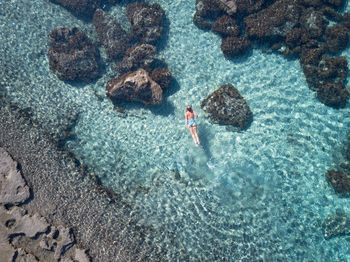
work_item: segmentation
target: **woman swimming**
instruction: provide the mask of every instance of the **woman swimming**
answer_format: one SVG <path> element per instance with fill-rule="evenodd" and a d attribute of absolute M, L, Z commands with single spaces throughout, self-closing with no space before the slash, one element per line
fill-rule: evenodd
<path fill-rule="evenodd" d="M 200 143 L 198 136 L 197 130 L 197 126 L 194 117 L 195 119 L 195 115 L 198 119 L 198 116 L 196 112 L 192 110 L 191 106 L 187 106 L 185 113 L 185 124 L 186 126 L 189 130 L 192 136 L 194 142 L 197 147 Z"/>

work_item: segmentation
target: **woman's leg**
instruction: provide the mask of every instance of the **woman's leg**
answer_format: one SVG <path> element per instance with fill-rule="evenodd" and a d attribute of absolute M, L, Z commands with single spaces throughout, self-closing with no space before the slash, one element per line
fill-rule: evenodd
<path fill-rule="evenodd" d="M 197 143 L 200 144 L 200 143 L 197 131 L 197 127 L 195 124 L 193 127 L 193 132 Z"/>
<path fill-rule="evenodd" d="M 194 132 L 194 127 L 189 126 L 189 129 L 194 142 L 194 143 L 198 143 L 196 141 L 196 138 Z"/>

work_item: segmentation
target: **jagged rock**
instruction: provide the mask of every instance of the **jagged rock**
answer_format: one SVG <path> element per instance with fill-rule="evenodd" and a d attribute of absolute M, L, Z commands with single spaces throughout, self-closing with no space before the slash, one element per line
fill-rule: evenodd
<path fill-rule="evenodd" d="M 323 0 L 300 0 L 300 3 L 305 6 L 308 7 L 319 7 L 323 5 Z"/>
<path fill-rule="evenodd" d="M 38 235 L 46 232 L 49 226 L 46 219 L 35 213 L 33 216 L 26 214 L 26 212 L 23 208 L 15 207 L 8 211 L 4 208 L 0 209 L 0 223 L 4 225 L 7 229 L 7 235 L 17 235 L 22 234 L 30 238 L 36 238 Z"/>
<path fill-rule="evenodd" d="M 330 239 L 334 237 L 349 235 L 350 233 L 350 217 L 345 214 L 344 214 L 339 213 L 332 216 L 328 216 L 325 220 L 322 226 L 323 227 L 323 231 L 324 237 L 326 240 Z"/>
<path fill-rule="evenodd" d="M 301 29 L 299 28 L 295 28 L 290 31 L 290 32 L 286 34 L 285 38 L 285 42 L 289 48 L 294 48 L 300 45 L 301 43 Z"/>
<path fill-rule="evenodd" d="M 71 229 L 63 227 L 64 226 L 58 226 L 57 228 L 59 232 L 59 237 L 58 235 L 59 240 L 57 246 L 54 256 L 55 259 L 58 260 L 65 254 L 65 252 L 73 246 L 75 242 L 74 236 L 71 230 Z"/>
<path fill-rule="evenodd" d="M 159 4 L 154 4 L 150 5 L 145 2 L 135 2 L 127 5 L 127 12 L 128 20 L 130 21 L 132 33 L 135 39 L 141 43 L 154 44 L 160 39 L 163 29 L 163 18 L 166 14 Z"/>
<path fill-rule="evenodd" d="M 115 100 L 135 101 L 144 103 L 146 105 L 158 105 L 162 103 L 162 89 L 149 75 L 144 69 L 141 68 L 135 71 L 127 73 L 115 79 L 108 81 L 106 88 L 107 96 Z"/>
<path fill-rule="evenodd" d="M 297 0 L 279 0 L 274 3 L 266 8 L 258 12 L 259 13 L 252 14 L 244 18 L 246 33 L 249 38 L 256 39 L 266 39 L 283 38 L 298 24 L 300 15 L 300 9 L 297 3 Z"/>
<path fill-rule="evenodd" d="M 246 127 L 250 122 L 252 117 L 252 113 L 247 103 L 243 97 L 239 94 L 238 90 L 234 88 L 234 86 L 230 84 L 226 84 L 221 87 L 206 98 L 202 101 L 201 106 L 203 110 L 209 113 L 209 117 L 215 122 L 221 124 L 228 125 L 232 125 L 238 127 L 242 129 Z"/>
<path fill-rule="evenodd" d="M 196 0 L 196 14 L 206 20 L 207 19 L 215 20 L 217 18 L 221 15 L 224 14 L 225 10 L 224 11 L 223 5 L 220 5 L 220 0 Z"/>
<path fill-rule="evenodd" d="M 17 164 L 8 154 L 3 148 L 0 148 L 0 204 L 17 204 L 22 203 L 28 199 L 30 195 L 29 187 L 27 186 L 25 181 L 17 169 Z"/>
<path fill-rule="evenodd" d="M 240 32 L 240 29 L 236 21 L 231 17 L 227 15 L 223 15 L 214 22 L 211 28 L 212 31 L 221 35 L 225 37 L 226 36 L 238 36 Z"/>
<path fill-rule="evenodd" d="M 343 16 L 333 8 L 328 6 L 324 6 L 322 10 L 323 13 L 328 19 L 333 20 L 339 22 L 343 21 Z"/>
<path fill-rule="evenodd" d="M 15 252 L 16 252 L 14 248 L 9 243 L 7 234 L 5 233 L 6 229 L 3 229 L 1 223 L 0 225 L 0 261 L 9 262 L 10 262 L 14 261 Z M 1 213 L 1 209 L 0 211 Z"/>
<path fill-rule="evenodd" d="M 315 40 L 311 40 L 313 41 L 310 41 L 306 44 L 302 46 L 301 52 L 300 59 L 301 64 L 306 65 L 318 65 L 322 58 L 322 56 L 325 52 L 325 48 Z"/>
<path fill-rule="evenodd" d="M 320 38 L 323 34 L 327 26 L 328 22 L 324 17 L 322 12 L 311 7 L 305 10 L 304 10 L 301 16 L 299 21 L 301 26 L 302 32 L 302 42 L 305 43 L 311 39 L 316 39 Z"/>
<path fill-rule="evenodd" d="M 113 59 L 123 58 L 125 52 L 130 46 L 130 39 L 125 31 L 118 22 L 117 20 L 107 15 L 107 13 L 100 9 L 97 9 L 93 17 L 93 22 L 98 36 L 106 51 L 108 58 Z"/>
<path fill-rule="evenodd" d="M 346 87 L 343 83 L 339 83 L 327 82 L 320 86 L 317 90 L 317 97 L 320 101 L 326 105 L 331 106 L 338 108 L 344 108 L 346 103 L 349 96 L 349 92 L 347 91 Z"/>
<path fill-rule="evenodd" d="M 242 55 L 248 51 L 251 45 L 251 41 L 249 39 L 241 37 L 226 37 L 228 38 L 223 38 L 221 44 L 221 49 L 225 56 L 229 58 L 233 58 Z"/>
<path fill-rule="evenodd" d="M 223 4 L 224 8 L 227 13 L 227 14 L 232 15 L 236 13 L 237 11 L 237 7 L 236 0 L 219 0 L 220 3 Z"/>
<path fill-rule="evenodd" d="M 157 83 L 158 83 L 163 90 L 166 89 L 170 86 L 172 75 L 169 69 L 165 68 L 157 68 L 151 71 L 151 78 Z"/>
<path fill-rule="evenodd" d="M 155 53 L 156 53 L 156 47 L 152 45 L 146 44 L 141 44 L 131 48 L 126 52 L 127 54 L 119 64 L 118 62 L 117 70 L 121 73 L 126 73 L 126 72 L 135 70 L 141 67 L 144 68 L 148 68 L 151 63 L 153 62 Z"/>
<path fill-rule="evenodd" d="M 60 27 L 50 32 L 50 48 L 48 53 L 49 57 L 50 68 L 61 80 L 89 82 L 98 77 L 99 73 L 98 54 L 96 48 L 89 39 L 82 31 L 75 27 L 71 28 Z"/>
<path fill-rule="evenodd" d="M 324 57 L 322 59 L 319 63 L 317 70 L 318 75 L 322 81 L 333 81 L 337 83 L 344 83 L 347 77 L 348 67 L 348 63 L 346 57 L 342 56 L 343 57 L 336 57 L 332 58 Z"/>
<path fill-rule="evenodd" d="M 350 191 L 350 178 L 348 173 L 342 171 L 328 170 L 326 172 L 326 178 L 328 182 L 332 185 L 336 192 L 340 194 L 341 195 L 345 196 L 349 195 Z"/>
<path fill-rule="evenodd" d="M 103 1 L 101 0 L 50 0 L 54 3 L 59 4 L 66 8 L 76 15 L 80 17 L 84 17 L 91 18 L 98 7 L 100 7 Z"/>
<path fill-rule="evenodd" d="M 90 262 L 91 260 L 91 259 L 87 253 L 86 254 L 86 250 L 76 248 L 75 250 L 75 254 L 74 259 L 79 262 Z"/>
<path fill-rule="evenodd" d="M 349 40 L 349 29 L 343 25 L 339 24 L 326 28 L 324 37 L 327 48 L 328 51 L 332 53 L 337 53 L 343 50 L 347 47 Z"/>
<path fill-rule="evenodd" d="M 259 11 L 267 2 L 268 4 L 268 0 L 253 0 L 255 1 L 249 0 L 235 0 L 237 8 L 236 13 L 243 14 L 243 15 L 248 14 L 255 13 Z"/>
<path fill-rule="evenodd" d="M 342 21 L 342 25 L 343 25 L 349 29 L 350 29 L 350 13 L 348 12 L 347 12 L 343 14 Z"/>

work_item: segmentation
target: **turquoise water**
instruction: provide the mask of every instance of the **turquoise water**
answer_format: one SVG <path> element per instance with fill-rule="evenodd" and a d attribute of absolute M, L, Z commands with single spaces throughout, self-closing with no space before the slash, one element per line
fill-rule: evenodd
<path fill-rule="evenodd" d="M 157 56 L 167 63 L 177 83 L 167 92 L 164 104 L 158 107 L 147 107 L 136 104 L 125 104 L 126 112 L 122 113 L 115 110 L 110 100 L 105 97 L 105 84 L 115 74 L 112 64 L 107 64 L 104 75 L 92 84 L 71 84 L 60 81 L 50 72 L 48 62 L 48 34 L 58 26 L 77 26 L 96 40 L 93 24 L 80 21 L 64 9 L 45 1 L 2 0 L 0 6 L 1 81 L 5 80 L 9 99 L 24 108 L 30 108 L 34 115 L 50 133 L 56 136 L 67 123 L 67 119 L 77 119 L 74 129 L 75 137 L 66 142 L 66 148 L 73 152 L 80 161 L 101 177 L 103 183 L 122 195 L 135 209 L 129 216 L 141 226 L 151 226 L 157 233 L 155 238 L 145 238 L 166 253 L 165 261 L 350 261 L 349 242 L 345 237 L 324 241 L 321 225 L 325 218 L 339 209 L 350 215 L 349 199 L 337 197 L 325 180 L 325 170 L 336 166 L 341 160 L 347 133 L 350 127 L 349 104 L 344 109 L 338 110 L 325 106 L 316 99 L 313 91 L 308 88 L 298 60 L 288 60 L 262 47 L 256 48 L 247 55 L 238 59 L 226 60 L 220 49 L 220 38 L 213 33 L 200 30 L 192 24 L 195 1 L 150 1 L 160 3 L 169 21 L 168 34 Z M 253 121 L 247 130 L 241 131 L 211 123 L 200 108 L 201 101 L 222 85 L 231 82 L 247 101 L 253 113 Z M 198 126 L 202 147 L 196 149 L 184 124 L 184 109 L 189 103 L 200 116 Z M 125 2 L 108 11 L 127 27 L 125 15 Z M 350 48 L 341 54 L 350 59 Z M 103 48 L 100 55 L 105 58 Z"/>

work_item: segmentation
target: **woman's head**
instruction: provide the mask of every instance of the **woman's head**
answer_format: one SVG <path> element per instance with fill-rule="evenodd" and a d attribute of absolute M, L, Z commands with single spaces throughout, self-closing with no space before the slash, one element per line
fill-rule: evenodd
<path fill-rule="evenodd" d="M 186 111 L 192 112 L 193 111 L 191 106 L 189 104 L 186 109 Z"/>

